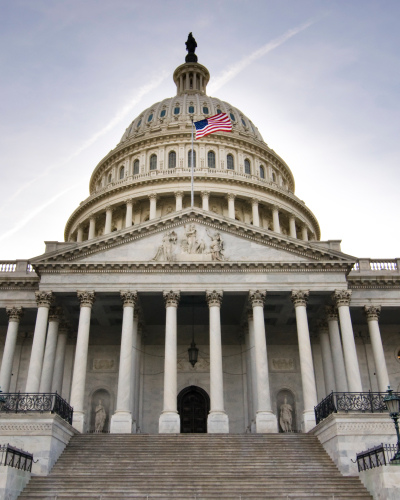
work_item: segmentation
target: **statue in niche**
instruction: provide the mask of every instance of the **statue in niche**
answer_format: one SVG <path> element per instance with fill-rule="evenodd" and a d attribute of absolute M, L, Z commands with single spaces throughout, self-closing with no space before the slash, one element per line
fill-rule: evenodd
<path fill-rule="evenodd" d="M 215 232 L 213 235 L 209 233 L 207 228 L 206 232 L 208 236 L 211 238 L 210 251 L 212 258 L 213 261 L 217 260 L 218 261 L 224 261 L 225 259 L 224 254 L 223 256 L 224 247 L 224 243 L 219 232 Z"/>
<path fill-rule="evenodd" d="M 284 402 L 280 407 L 280 424 L 283 431 L 284 432 L 292 432 L 292 414 L 293 410 L 291 405 L 287 403 L 287 398 L 285 395 Z"/>
<path fill-rule="evenodd" d="M 100 399 L 98 404 L 95 409 L 95 431 L 96 433 L 100 433 L 103 431 L 105 423 L 107 416 L 105 409 L 102 403 L 103 403 L 102 399 Z"/>
<path fill-rule="evenodd" d="M 162 243 L 158 249 L 156 255 L 152 260 L 160 260 L 173 261 L 173 248 L 177 241 L 177 234 L 173 231 L 171 231 L 166 233 L 163 237 Z"/>

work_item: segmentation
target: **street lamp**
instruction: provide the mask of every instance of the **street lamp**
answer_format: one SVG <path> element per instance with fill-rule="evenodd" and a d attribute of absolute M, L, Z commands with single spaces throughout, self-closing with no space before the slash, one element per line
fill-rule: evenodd
<path fill-rule="evenodd" d="M 397 451 L 395 455 L 391 461 L 393 463 L 400 464 L 400 437 L 398 421 L 399 417 L 400 409 L 400 398 L 397 394 L 393 394 L 393 390 L 388 386 L 387 396 L 384 398 L 384 402 L 385 402 L 389 412 L 391 418 L 393 419 L 397 435 Z"/>

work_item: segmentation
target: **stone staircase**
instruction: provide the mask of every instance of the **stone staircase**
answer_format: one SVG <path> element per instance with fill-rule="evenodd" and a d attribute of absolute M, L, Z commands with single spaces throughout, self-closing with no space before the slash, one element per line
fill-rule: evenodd
<path fill-rule="evenodd" d="M 117 500 L 121 499 L 208 500 L 257 500 L 373 500 L 358 478 L 342 476 L 315 436 L 298 434 L 245 434 L 241 435 L 227 434 L 133 435 L 87 434 L 73 437 L 48 477 L 34 476 L 18 498 L 22 499 L 59 500 Z"/>

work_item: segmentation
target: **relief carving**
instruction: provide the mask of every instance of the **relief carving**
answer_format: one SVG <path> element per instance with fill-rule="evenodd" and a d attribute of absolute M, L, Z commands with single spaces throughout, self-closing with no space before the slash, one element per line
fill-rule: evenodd
<path fill-rule="evenodd" d="M 293 358 L 273 358 L 272 361 L 272 367 L 271 367 L 273 371 L 279 371 L 284 372 L 291 371 L 295 371 L 295 363 Z"/>
<path fill-rule="evenodd" d="M 115 360 L 113 359 L 93 359 L 93 371 L 114 371 L 115 365 Z"/>

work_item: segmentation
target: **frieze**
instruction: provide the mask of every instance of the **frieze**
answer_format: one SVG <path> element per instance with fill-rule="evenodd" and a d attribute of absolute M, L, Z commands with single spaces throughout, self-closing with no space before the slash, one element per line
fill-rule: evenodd
<path fill-rule="evenodd" d="M 101 372 L 115 372 L 116 370 L 116 360 L 114 359 L 106 358 L 108 359 L 94 358 L 92 364 L 92 371 Z"/>
<path fill-rule="evenodd" d="M 20 433 L 21 432 L 26 433 L 24 432 L 46 431 L 52 431 L 52 424 L 21 424 L 15 423 L 1 424 L 0 422 L 0 432 L 16 432 Z"/>
<path fill-rule="evenodd" d="M 295 360 L 292 358 L 272 358 L 270 368 L 272 372 L 294 372 L 295 370 Z"/>

